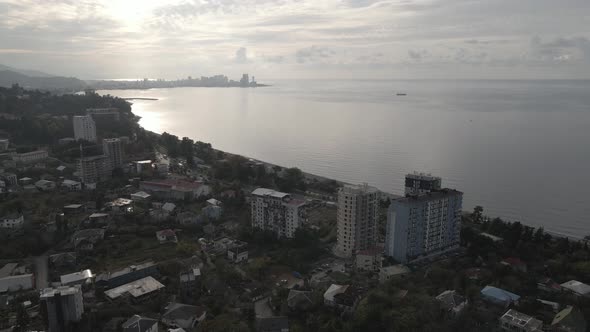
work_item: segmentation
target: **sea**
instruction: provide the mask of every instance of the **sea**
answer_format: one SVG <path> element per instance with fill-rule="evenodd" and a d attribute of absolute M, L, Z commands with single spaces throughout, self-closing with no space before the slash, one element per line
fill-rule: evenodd
<path fill-rule="evenodd" d="M 443 186 L 464 192 L 464 210 L 470 210 L 477 205 L 483 206 L 485 214 L 538 227 L 554 233 L 579 238 L 590 234 L 590 81 L 548 80 L 268 80 L 269 87 L 245 88 L 177 88 L 138 90 L 106 90 L 97 92 L 122 97 L 155 98 L 159 100 L 133 100 L 132 111 L 141 117 L 140 125 L 157 133 L 167 132 L 178 136 L 211 143 L 215 148 L 287 167 L 298 167 L 306 172 L 351 183 L 367 183 L 392 194 L 403 194 L 404 175 L 416 171 L 441 176 Z"/>

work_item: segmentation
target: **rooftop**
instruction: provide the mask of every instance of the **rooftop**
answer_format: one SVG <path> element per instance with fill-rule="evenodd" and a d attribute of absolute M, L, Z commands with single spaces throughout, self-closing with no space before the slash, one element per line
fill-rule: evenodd
<path fill-rule="evenodd" d="M 129 273 L 135 271 L 141 270 L 152 267 L 156 265 L 154 262 L 150 261 L 144 263 L 136 265 L 132 265 L 116 271 L 111 273 L 107 273 L 101 274 L 98 278 L 98 279 L 103 280 L 107 280 L 121 276 Z"/>
<path fill-rule="evenodd" d="M 3 278 L 11 275 L 18 265 L 17 263 L 6 263 L 0 270 L 0 278 Z"/>
<path fill-rule="evenodd" d="M 488 285 L 481 290 L 481 293 L 486 296 L 499 300 L 503 302 L 510 301 L 508 302 L 518 301 L 520 298 L 520 296 L 502 289 Z"/>
<path fill-rule="evenodd" d="M 124 295 L 128 294 L 135 298 L 151 293 L 165 287 L 153 277 L 149 276 L 118 287 L 105 291 L 105 295 L 111 299 L 116 299 Z"/>
<path fill-rule="evenodd" d="M 402 274 L 410 273 L 411 271 L 408 267 L 400 264 L 396 265 L 384 267 L 380 268 L 380 273 L 390 276 L 392 276 Z"/>
<path fill-rule="evenodd" d="M 75 272 L 70 274 L 62 275 L 60 278 L 61 283 L 64 285 L 77 282 L 79 281 L 83 281 L 93 277 L 94 276 L 91 271 L 90 269 L 86 269 L 79 272 Z"/>
<path fill-rule="evenodd" d="M 541 331 L 542 325 L 543 325 L 542 321 L 512 309 L 509 309 L 500 319 L 501 321 L 528 331 Z"/>
<path fill-rule="evenodd" d="M 147 331 L 156 324 L 158 323 L 158 320 L 153 319 L 136 315 L 134 315 L 122 324 L 123 329 L 127 329 L 139 332 Z"/>
<path fill-rule="evenodd" d="M 334 301 L 334 296 L 338 294 L 344 293 L 350 286 L 351 285 L 344 285 L 332 284 L 326 291 L 324 294 L 324 300 L 330 301 Z"/>
<path fill-rule="evenodd" d="M 368 185 L 369 184 L 365 183 L 363 184 L 345 184 L 342 188 L 342 190 L 350 192 L 375 193 L 379 192 L 379 189 L 376 188 Z"/>
<path fill-rule="evenodd" d="M 579 281 L 573 280 L 568 281 L 562 284 L 561 285 L 562 288 L 565 288 L 577 294 L 582 295 L 590 295 L 590 285 L 588 285 Z"/>
<path fill-rule="evenodd" d="M 412 196 L 399 198 L 394 201 L 398 202 L 406 203 L 419 202 L 424 202 L 442 198 L 452 196 L 462 196 L 463 194 L 462 192 L 452 189 L 444 188 L 446 189 L 441 189 L 436 191 L 432 191 L 418 196 Z"/>
<path fill-rule="evenodd" d="M 75 286 L 69 287 L 71 286 L 61 286 L 57 288 L 46 288 L 41 291 L 40 299 L 52 297 L 58 294 L 62 296 L 75 294 L 82 291 L 79 287 Z"/>
<path fill-rule="evenodd" d="M 289 196 L 291 194 L 276 191 L 271 189 L 263 188 L 256 188 L 252 193 L 252 195 L 261 196 L 268 196 L 281 199 Z"/>

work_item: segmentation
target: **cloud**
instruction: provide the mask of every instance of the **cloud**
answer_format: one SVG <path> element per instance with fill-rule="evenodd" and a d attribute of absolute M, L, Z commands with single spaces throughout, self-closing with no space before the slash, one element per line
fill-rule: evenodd
<path fill-rule="evenodd" d="M 590 62 L 590 39 L 583 37 L 560 37 L 544 41 L 540 36 L 534 36 L 531 40 L 531 55 L 533 59 L 544 61 L 555 61 L 559 62 L 566 61 L 575 61 Z"/>
<path fill-rule="evenodd" d="M 327 62 L 327 59 L 334 57 L 336 53 L 332 50 L 328 48 L 313 45 L 309 47 L 297 50 L 295 55 L 297 63 L 303 64 L 304 63 L 310 63 Z"/>
<path fill-rule="evenodd" d="M 243 47 L 242 47 L 238 49 L 235 54 L 235 59 L 234 61 L 239 64 L 243 64 L 248 62 L 247 49 Z"/>

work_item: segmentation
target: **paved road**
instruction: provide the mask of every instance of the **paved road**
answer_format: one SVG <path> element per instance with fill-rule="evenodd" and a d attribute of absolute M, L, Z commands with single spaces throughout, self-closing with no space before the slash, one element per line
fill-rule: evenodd
<path fill-rule="evenodd" d="M 35 265 L 35 275 L 36 281 L 35 279 L 37 289 L 40 290 L 48 287 L 48 255 L 43 255 L 41 256 L 35 257 L 34 261 Z"/>

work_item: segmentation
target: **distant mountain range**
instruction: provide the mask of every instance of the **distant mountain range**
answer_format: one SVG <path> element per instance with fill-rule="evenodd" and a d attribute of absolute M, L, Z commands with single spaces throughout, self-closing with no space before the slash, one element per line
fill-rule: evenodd
<path fill-rule="evenodd" d="M 87 87 L 85 82 L 76 78 L 55 76 L 41 71 L 17 69 L 0 64 L 0 87 L 9 87 L 14 84 L 18 84 L 23 87 L 30 89 L 51 90 L 81 90 Z"/>

